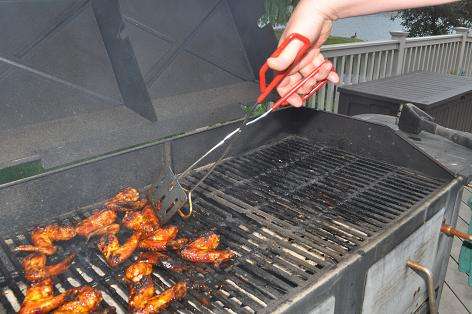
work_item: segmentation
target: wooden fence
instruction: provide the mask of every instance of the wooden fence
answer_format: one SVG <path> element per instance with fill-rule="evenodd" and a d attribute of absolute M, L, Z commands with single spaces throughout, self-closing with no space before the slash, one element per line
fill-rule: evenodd
<path fill-rule="evenodd" d="M 325 57 L 332 61 L 341 79 L 340 85 L 353 84 L 418 71 L 425 71 L 472 76 L 472 37 L 469 37 L 469 28 L 457 27 L 454 34 L 450 35 L 433 36 L 413 38 L 407 38 L 408 32 L 391 32 L 391 40 L 384 41 L 355 43 L 323 46 L 321 50 Z M 310 105 L 319 109 L 337 112 L 339 94 L 335 85 L 329 84 L 310 100 Z"/>

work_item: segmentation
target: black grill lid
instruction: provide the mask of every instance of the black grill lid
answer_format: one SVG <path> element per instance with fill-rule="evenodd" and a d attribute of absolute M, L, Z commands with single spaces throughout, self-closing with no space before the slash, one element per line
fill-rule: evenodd
<path fill-rule="evenodd" d="M 8 1 L 0 4 L 0 25 L 3 31 L 0 46 L 0 101 L 1 107 L 0 128 L 0 168 L 24 161 L 41 159 L 46 169 L 84 159 L 241 117 L 241 104 L 254 101 L 257 94 L 255 76 L 264 59 L 274 48 L 275 38 L 270 27 L 258 28 L 257 21 L 264 11 L 263 1 L 245 0 L 236 1 L 218 0 L 133 1 L 129 0 L 50 0 L 46 1 Z M 144 92 L 149 93 L 158 121 L 152 123 L 128 107 L 142 106 L 146 99 Z M 128 37 L 132 47 L 125 48 Z M 128 73 L 127 80 L 123 81 L 123 72 Z M 122 12 L 118 16 L 112 12 Z"/>

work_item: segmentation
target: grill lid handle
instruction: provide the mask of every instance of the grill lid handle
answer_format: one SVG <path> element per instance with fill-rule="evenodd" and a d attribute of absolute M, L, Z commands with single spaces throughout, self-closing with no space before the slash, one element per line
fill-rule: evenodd
<path fill-rule="evenodd" d="M 458 230 L 449 225 L 445 224 L 444 223 L 441 227 L 440 231 L 445 234 L 449 236 L 455 236 L 466 241 L 472 241 L 472 234 L 465 233 Z"/>
<path fill-rule="evenodd" d="M 423 131 L 441 136 L 448 139 L 457 144 L 472 149 L 472 134 L 451 129 L 444 127 L 433 122 L 433 118 L 429 115 L 414 105 L 412 104 L 404 104 L 402 107 L 398 124 L 399 129 L 404 132 L 418 134 Z"/>
<path fill-rule="evenodd" d="M 438 314 L 438 309 L 436 301 L 434 282 L 433 275 L 431 271 L 425 266 L 415 261 L 409 260 L 407 262 L 407 266 L 415 271 L 420 273 L 426 279 L 427 285 L 428 300 L 429 306 L 429 310 L 431 314 Z"/>

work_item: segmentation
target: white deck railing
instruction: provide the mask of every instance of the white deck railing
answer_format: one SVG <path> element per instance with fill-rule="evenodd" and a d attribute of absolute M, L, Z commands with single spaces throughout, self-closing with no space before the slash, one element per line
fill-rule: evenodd
<path fill-rule="evenodd" d="M 456 34 L 413 38 L 407 38 L 408 32 L 391 32 L 392 39 L 387 41 L 367 42 L 323 46 L 321 50 L 325 57 L 332 61 L 341 79 L 339 86 L 358 83 L 418 71 L 427 71 L 460 75 L 472 76 L 472 37 L 469 37 L 469 28 L 455 28 Z M 311 105 L 319 109 L 337 112 L 339 94 L 335 85 L 329 84 L 311 99 Z"/>

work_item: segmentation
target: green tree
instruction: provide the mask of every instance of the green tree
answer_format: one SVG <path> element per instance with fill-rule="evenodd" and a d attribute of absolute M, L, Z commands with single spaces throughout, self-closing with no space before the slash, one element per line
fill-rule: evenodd
<path fill-rule="evenodd" d="M 446 34 L 451 32 L 454 27 L 459 26 L 470 27 L 472 24 L 472 0 L 467 0 L 451 4 L 415 9 L 404 10 L 400 11 L 391 18 L 394 19 L 400 19 L 403 27 L 409 32 L 411 37 Z"/>
<path fill-rule="evenodd" d="M 284 27 L 288 21 L 293 11 L 294 7 L 298 4 L 299 0 L 265 0 L 265 4 L 266 12 L 263 16 L 261 16 L 258 22 L 259 26 L 263 27 L 269 24 L 273 26 L 276 35 L 279 39 L 283 31 Z M 355 42 L 363 41 L 358 38 L 348 38 L 342 37 L 330 36 L 325 43 L 326 45 L 333 44 L 337 44 Z"/>
<path fill-rule="evenodd" d="M 270 23 L 271 24 L 276 27 L 280 25 L 285 25 L 288 21 L 293 10 L 299 1 L 300 0 L 265 0 L 266 13 L 261 17 L 259 22 L 260 26 L 264 26 Z"/>

